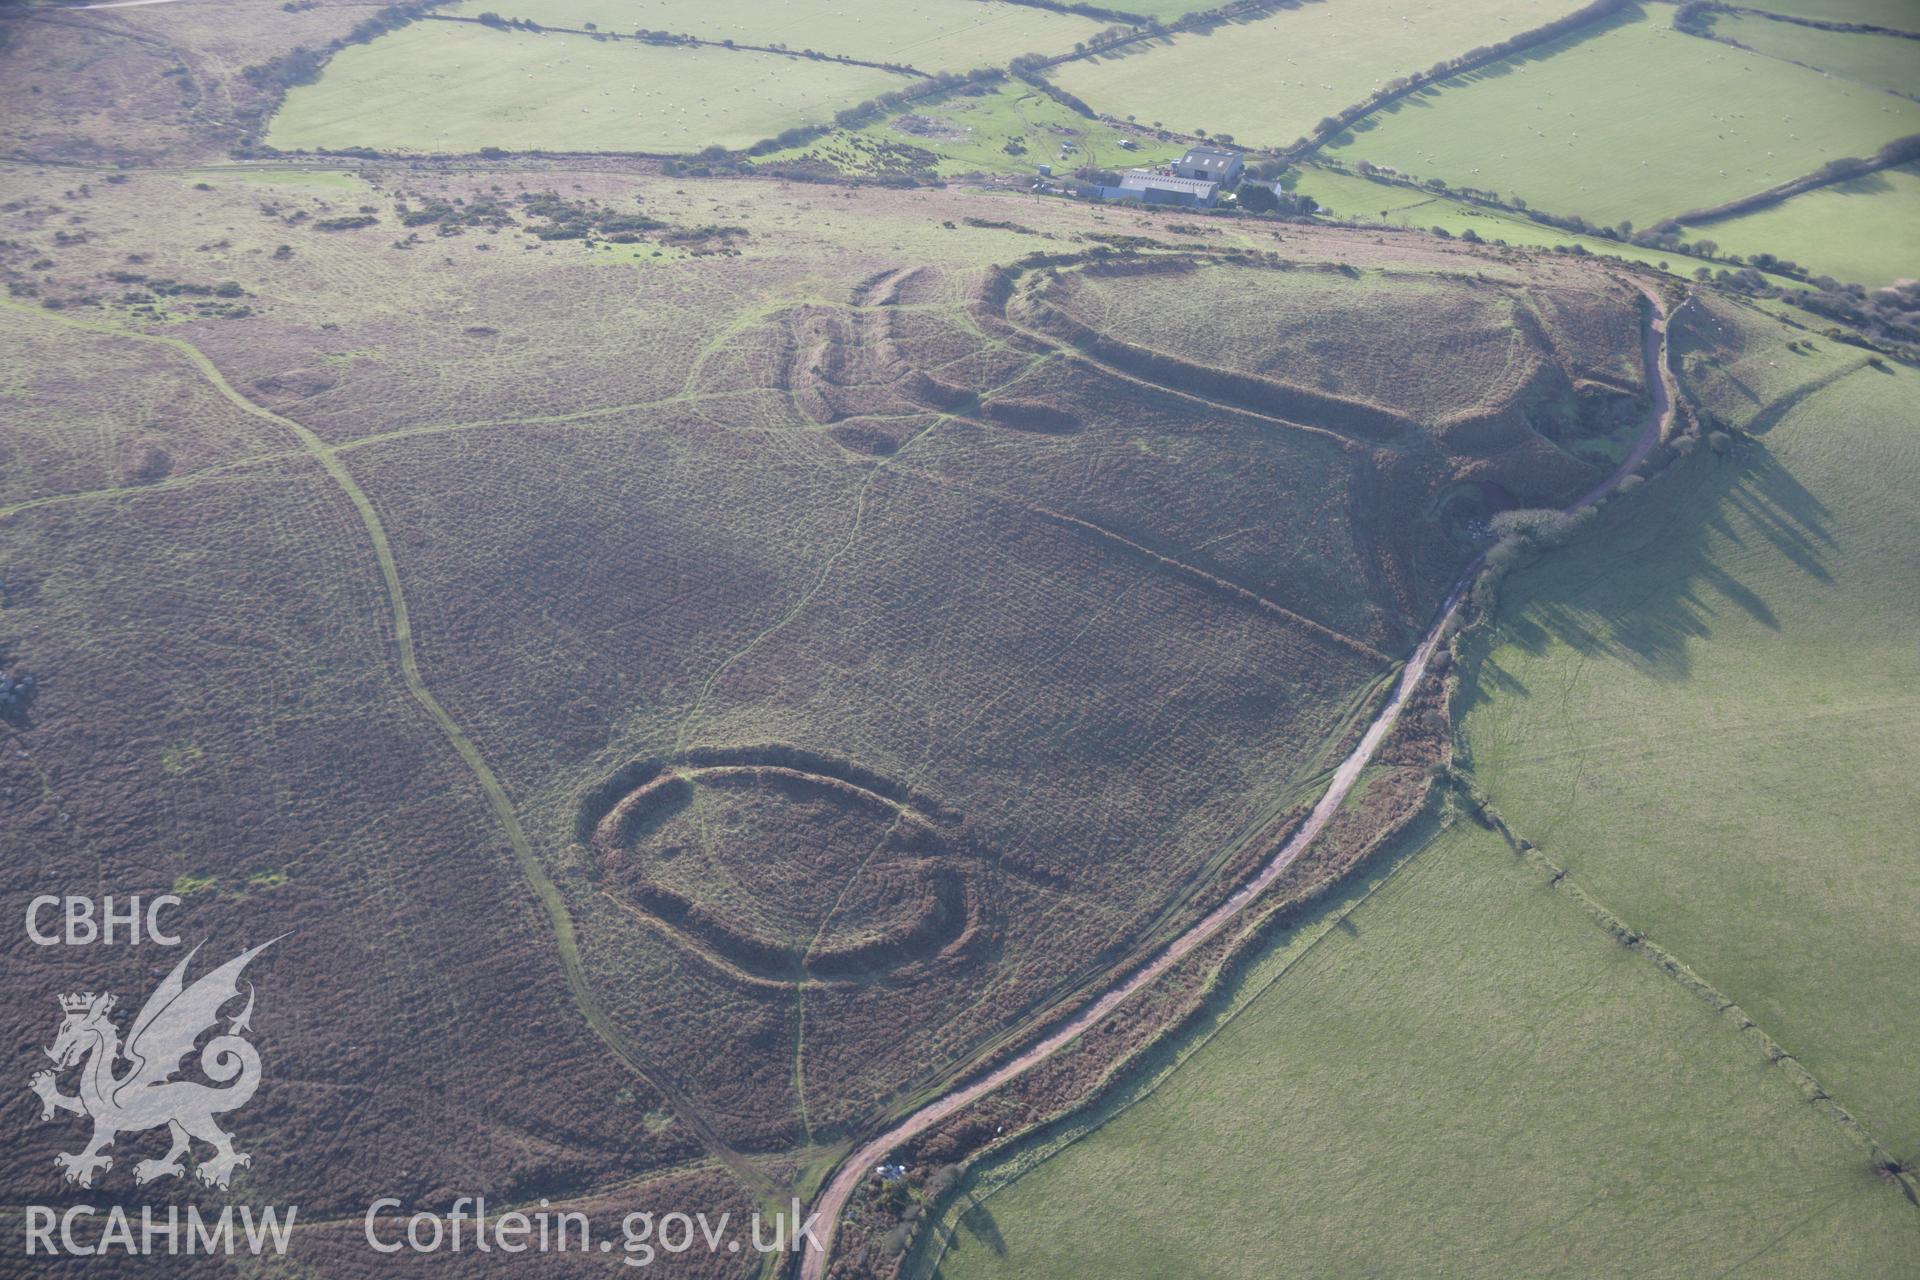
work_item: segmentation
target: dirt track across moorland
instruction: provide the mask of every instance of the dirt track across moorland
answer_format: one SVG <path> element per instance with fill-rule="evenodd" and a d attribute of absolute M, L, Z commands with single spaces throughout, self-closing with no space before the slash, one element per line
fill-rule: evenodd
<path fill-rule="evenodd" d="M 713 1158 L 733 1172 L 743 1185 L 760 1196 L 777 1193 L 778 1185 L 729 1144 L 691 1102 L 677 1081 L 650 1060 L 605 1012 L 587 980 L 572 921 L 565 902 L 534 851 L 508 795 L 472 739 L 428 687 L 419 668 L 406 597 L 387 533 L 373 504 L 332 447 L 308 427 L 260 405 L 237 390 L 202 349 L 180 338 L 50 312 L 2 299 L 0 307 L 65 327 L 132 342 L 165 348 L 187 359 L 215 391 L 241 412 L 271 424 L 290 436 L 300 450 L 312 458 L 346 497 L 360 517 L 388 599 L 393 648 L 402 682 L 471 772 L 510 845 L 516 863 L 548 917 L 567 986 L 582 1017 L 615 1057 L 656 1091 Z"/>
<path fill-rule="evenodd" d="M 822 1233 L 818 1245 L 802 1255 L 799 1280 L 824 1280 L 839 1216 L 869 1169 L 886 1158 L 895 1148 L 1055 1054 L 1226 926 L 1304 853 L 1338 810 L 1396 722 L 1398 714 L 1423 678 L 1449 623 L 1481 569 L 1484 557 L 1477 557 L 1464 570 L 1406 664 L 1387 703 L 1334 774 L 1331 783 L 1303 825 L 1260 870 L 1234 894 L 1144 964 L 1033 1045 L 991 1071 L 923 1106 L 854 1151 L 837 1170 L 812 1205 Z M 1642 351 L 1650 403 L 1646 427 L 1613 473 L 1564 508 L 1571 513 L 1599 502 L 1635 471 L 1667 433 L 1674 414 L 1674 390 L 1668 362 L 1668 312 L 1653 287 L 1634 281 L 1652 305 Z"/>

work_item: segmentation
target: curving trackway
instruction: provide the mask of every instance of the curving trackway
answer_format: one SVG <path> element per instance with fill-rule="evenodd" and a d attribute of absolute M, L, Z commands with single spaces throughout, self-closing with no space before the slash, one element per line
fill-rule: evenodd
<path fill-rule="evenodd" d="M 837 1170 L 812 1206 L 824 1236 L 802 1258 L 799 1280 L 825 1280 L 837 1219 L 868 1170 L 908 1140 L 1047 1059 L 1219 932 L 1304 853 L 1339 808 L 1395 723 L 1399 713 L 1424 676 L 1449 623 L 1483 565 L 1478 556 L 1465 568 L 1406 664 L 1389 699 L 1350 754 L 1335 771 L 1332 782 L 1302 826 L 1247 883 L 1142 966 L 1047 1035 L 1000 1066 L 915 1111 L 856 1150 Z M 1662 299 L 1649 284 L 1634 282 L 1652 306 L 1642 351 L 1650 406 L 1646 423 L 1635 443 L 1612 473 L 1563 509 L 1570 513 L 1589 507 L 1609 494 L 1642 464 L 1673 421 L 1674 401 L 1667 340 L 1668 315 Z"/>

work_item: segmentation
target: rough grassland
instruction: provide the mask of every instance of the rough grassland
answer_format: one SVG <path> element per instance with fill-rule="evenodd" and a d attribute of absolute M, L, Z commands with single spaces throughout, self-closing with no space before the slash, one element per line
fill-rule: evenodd
<path fill-rule="evenodd" d="M 1132 210 L 943 190 L 887 191 L 629 174 L 369 172 L 351 185 L 143 170 L 69 196 L 36 171 L 10 171 L 7 263 L 39 296 L 15 312 L 53 372 L 22 397 L 69 396 L 78 461 L 47 464 L 67 499 L 6 518 L 8 660 L 48 673 L 27 762 L 7 757 L 22 812 L 68 866 L 156 849 L 139 884 L 214 883 L 265 929 L 292 913 L 304 938 L 342 896 L 362 910 L 290 1010 L 306 1030 L 289 1079 L 371 1078 L 395 1062 L 421 1087 L 363 1119 L 350 1092 L 288 1139 L 338 1133 L 326 1204 L 349 1205 L 399 1149 L 422 1201 L 660 1171 L 697 1156 L 707 1131 L 794 1166 L 1112 963 L 1119 947 L 1190 916 L 1317 776 L 1327 749 L 1468 551 L 1429 555 L 1396 597 L 1374 573 L 1444 539 L 1429 499 L 1487 451 L 1429 449 L 1423 429 L 1360 445 L 1334 405 L 1296 425 L 1204 397 L 1233 383 L 1154 384 L 1169 365 L 1106 369 L 1019 325 L 1040 303 L 1001 307 L 989 264 L 1136 234 L 1226 246 L 1228 235 Z M 1631 364 L 1633 295 L 1570 259 L 1481 256 L 1432 238 L 1289 226 L 1260 266 L 1282 311 L 1341 310 L 1327 295 L 1418 275 L 1374 345 L 1402 345 L 1412 378 L 1454 355 L 1423 342 L 1490 297 L 1524 288 L 1540 304 L 1541 336 Z M 798 793 L 693 808 L 633 837 L 625 868 L 580 838 L 584 799 L 635 764 L 719 752 L 746 767 L 773 743 L 818 755 Z M 87 374 L 166 389 L 127 349 L 164 354 L 249 421 L 208 419 L 205 452 L 169 451 L 181 471 L 133 492 L 101 459 L 149 418 L 110 421 Z M 850 787 L 910 796 L 929 827 L 782 898 L 760 878 L 802 822 L 870 833 L 880 804 L 841 805 Z M 558 200 L 673 220 L 625 244 L 539 239 L 532 209 Z M 483 1119 L 429 1151 L 435 1082 L 477 1093 Z M 635 1084 L 588 1034 L 578 1004 L 592 991 L 592 1026 L 640 1044 L 662 1090 Z M 678 228 L 715 222 L 746 229 L 662 272 L 648 256 Z M 788 951 L 834 951 L 844 966 L 796 975 L 737 945 L 769 939 Z M 198 294 L 130 301 L 157 278 L 239 287 L 224 315 Z M 486 965 L 469 992 L 512 1024 L 493 1029 L 437 979 Z M 1253 307 L 1192 299 L 1198 331 L 1222 308 L 1244 356 Z M 499 225 L 402 223 L 404 211 L 497 209 Z M 70 334 L 75 322 L 148 328 L 183 346 Z M 605 1128 L 585 1134 L 526 1112 L 528 1097 Z M 650 886 L 693 898 L 710 920 L 638 900 Z M 425 688 L 470 755 L 455 754 L 415 700 Z M 1615 295 L 1611 326 L 1578 329 L 1595 289 Z M 56 414 L 26 420 L 18 438 L 33 465 Z M 372 1033 L 448 1032 L 403 1054 Z M 515 1092 L 521 1069 L 560 1081 L 561 1095 Z M 262 466 L 243 486 L 206 473 L 230 459 Z M 387 999 L 354 1005 L 354 984 L 369 973 Z M 546 919 L 521 867 L 549 876 Z M 373 226 L 320 229 L 367 205 Z M 22 1040 L 43 1020 L 24 1005 L 12 1025 Z M 517 867 L 500 830 L 525 831 Z M 128 834 L 177 829 L 162 847 Z"/>
<path fill-rule="evenodd" d="M 845 106 L 906 85 L 907 77 L 877 69 L 715 48 L 664 47 L 551 33 L 503 32 L 471 24 L 418 22 L 364 45 L 350 46 L 332 59 L 317 82 L 292 90 L 267 135 L 270 145 L 289 150 L 362 146 L 409 152 L 472 152 L 480 149 L 693 152 L 712 144 L 739 148 L 798 124 L 818 122 Z"/>
<path fill-rule="evenodd" d="M 1634 353 L 1638 323 L 1637 299 L 1597 272 L 1585 272 L 1543 308 L 1538 293 L 1415 272 L 1339 270 L 1276 272 L 1204 267 L 1149 276 L 1091 271 L 1064 278 L 1052 294 L 1070 313 L 1126 348 L 1109 351 L 1109 358 L 1134 366 L 1165 359 L 1184 361 L 1189 384 L 1208 384 L 1221 375 L 1286 416 L 1319 413 L 1322 424 L 1372 434 L 1376 442 L 1414 426 L 1436 433 L 1450 452 L 1472 453 L 1478 462 L 1461 477 L 1501 485 L 1514 499 L 1547 500 L 1538 486 L 1562 464 L 1578 466 L 1613 450 L 1596 440 L 1630 426 L 1641 376 Z"/>
<path fill-rule="evenodd" d="M 1911 1071 L 1920 1049 L 1920 994 L 1907 978 L 1920 964 L 1920 864 L 1913 835 L 1920 818 L 1910 767 L 1916 752 L 1920 555 L 1914 372 L 1866 369 L 1859 351 L 1819 341 L 1815 355 L 1795 356 L 1753 318 L 1721 323 L 1753 326 L 1744 358 L 1705 368 L 1711 408 L 1764 434 L 1723 460 L 1702 459 L 1657 498 L 1511 584 L 1497 641 L 1478 669 L 1485 698 L 1464 720 L 1476 772 L 1518 834 L 1538 843 L 1634 927 L 1682 957 L 1772 1033 L 1899 1157 L 1920 1155 L 1920 1110 Z"/>
<path fill-rule="evenodd" d="M 932 415 L 846 422 L 891 450 L 883 467 L 808 424 L 773 394 L 609 417 L 591 428 L 512 426 L 356 449 L 355 465 L 374 498 L 408 534 L 395 554 L 414 590 L 423 666 L 521 792 L 579 910 L 586 960 L 613 1013 L 664 1053 L 703 1064 L 722 1016 L 732 1050 L 689 1084 L 741 1139 L 761 1144 L 860 1116 L 901 1079 L 971 1045 L 1115 939 L 1139 930 L 1249 823 L 1311 773 L 1313 751 L 1376 667 L 1045 517 L 1036 508 L 1066 510 L 1165 544 L 1227 537 L 1249 524 L 1248 505 L 1297 485 L 1300 530 L 1341 519 L 1333 502 L 1351 483 L 1342 451 L 1317 441 L 1265 440 L 1254 426 L 1190 443 L 1191 417 L 1138 398 L 1065 439 Z M 881 985 L 837 992 L 745 986 L 602 898 L 568 846 L 579 794 L 631 761 L 758 743 L 800 743 L 920 788 L 968 816 L 968 846 L 948 861 L 961 875 L 990 877 L 993 918 L 974 942 Z M 696 387 L 716 391 L 776 368 L 784 325 L 770 324 L 698 363 Z M 785 808 L 764 806 L 729 844 L 793 845 Z M 1192 531 L 1176 524 L 1202 471 L 1222 473 L 1211 515 Z M 751 904 L 714 902 L 728 928 L 747 929 Z M 553 474 L 595 475 L 594 486 L 552 487 Z M 856 863 L 838 887 L 869 883 Z M 1104 874 L 1112 864 L 1134 868 L 1123 884 Z M 1125 393 L 1087 386 L 1087 403 Z"/>
<path fill-rule="evenodd" d="M 1474 292 L 1445 281 L 1381 275 L 1356 281 L 1332 272 L 1296 278 L 1215 266 L 1173 278 L 1073 277 L 1072 306 L 1116 338 L 1164 351 L 1190 350 L 1209 364 L 1294 381 L 1429 419 L 1469 407 L 1499 393 L 1515 358 L 1513 299 L 1492 290 Z M 1406 375 L 1408 358 L 1417 359 L 1426 371 L 1417 380 Z M 1406 316 L 1420 313 L 1432 328 L 1408 326 Z"/>
<path fill-rule="evenodd" d="M 1087 119 L 1027 85 L 1015 82 L 977 91 L 964 90 L 913 104 L 911 112 L 887 117 L 853 131 L 838 130 L 812 143 L 766 157 L 769 163 L 805 158 L 823 159 L 844 173 L 884 172 L 894 148 L 911 147 L 932 154 L 932 168 L 945 177 L 976 172 L 1034 174 L 1038 164 L 1051 164 L 1061 173 L 1083 164 L 1120 168 L 1177 158 L 1184 146 L 1143 140 L 1136 151 L 1119 147 L 1119 139 L 1130 136 L 1101 121 Z M 1071 144 L 1075 151 L 1062 157 L 1062 144 Z"/>
<path fill-rule="evenodd" d="M 200 352 L 240 399 L 285 416 L 263 444 L 284 465 L 315 449 L 355 481 L 382 525 L 422 684 L 481 757 L 566 913 L 600 1026 L 622 1028 L 704 1124 L 756 1152 L 827 1142 L 1116 963 L 1120 949 L 1196 913 L 1320 773 L 1324 751 L 1465 559 L 1430 500 L 1461 469 L 1509 453 L 1504 438 L 1435 450 L 1409 425 L 1398 449 L 1354 444 L 1340 405 L 1303 402 L 1300 427 L 1153 382 L 1168 369 L 1106 373 L 998 313 L 987 267 L 1103 235 L 1195 236 L 1136 210 L 945 191 L 847 193 L 823 185 L 505 171 L 472 175 L 372 174 L 347 185 L 220 174 L 135 173 L 54 203 L 24 177 L 6 229 L 43 300 L 20 325 L 58 326 L 64 316 L 159 328 Z M 1276 305 L 1307 311 L 1333 282 L 1363 298 L 1387 268 L 1418 275 L 1381 342 L 1408 343 L 1409 368 L 1451 358 L 1411 338 L 1446 326 L 1450 299 L 1528 286 L 1542 296 L 1604 286 L 1583 263 L 1476 257 L 1427 239 L 1290 228 L 1271 274 Z M 716 791 L 615 843 L 581 839 L 585 799 L 638 764 L 753 766 L 783 745 L 817 756 L 791 794 Z M 553 203 L 665 222 L 612 247 L 536 237 Z M 815 866 L 803 897 L 768 888 L 776 848 L 804 857 L 822 823 L 852 833 L 862 856 Z M 107 511 L 123 486 L 91 439 L 63 489 L 110 488 L 45 510 Z M 667 271 L 648 256 L 680 226 L 744 228 Z M 912 790 L 924 835 L 849 797 L 848 788 Z M 198 293 L 139 301 L 158 278 L 238 287 L 222 316 Z M 183 449 L 176 492 L 186 511 L 225 482 Z M 43 385 L 89 393 L 84 352 L 36 346 L 66 376 Z M 1549 451 L 1516 473 L 1552 492 L 1582 480 Z M 1627 321 L 1593 343 L 1623 360 L 1635 350 L 1631 295 L 1607 285 Z M 406 227 L 405 210 L 486 217 Z M 365 206 L 373 225 L 322 230 Z M 84 215 L 85 249 L 60 238 Z"/>
<path fill-rule="evenodd" d="M 1695 236 L 1715 239 L 1724 251 L 1746 255 L 1765 251 L 1800 263 L 1817 273 L 1872 286 L 1884 285 L 1898 279 L 1920 277 L 1920 167 L 1905 166 L 1822 188 L 1737 218 L 1700 225 L 1692 230 Z"/>
<path fill-rule="evenodd" d="M 490 10 L 508 18 L 529 18 L 547 25 L 581 27 L 592 21 L 604 32 L 629 33 L 639 28 L 691 35 L 701 39 L 790 48 L 912 66 L 926 72 L 963 71 L 982 66 L 1000 66 L 1028 52 L 1063 53 L 1107 25 L 1087 18 L 996 0 L 787 0 L 656 0 L 637 4 L 627 0 L 466 0 L 448 12 L 472 18 Z"/>
<path fill-rule="evenodd" d="M 1033 1151 L 985 1174 L 937 1274 L 952 1280 L 986 1277 L 1337 1276 L 1692 1277 L 1722 1275 L 1894 1277 L 1920 1242 L 1920 1219 L 1894 1188 L 1870 1175 L 1862 1152 L 1715 1010 L 1614 939 L 1491 833 L 1458 823 L 1348 913 L 1301 929 L 1251 980 L 1271 983 L 1151 1093 L 994 1194 L 991 1187 L 1034 1161 Z"/>
<path fill-rule="evenodd" d="M 1711 28 L 1714 35 L 1737 41 L 1758 53 L 1815 67 L 1875 88 L 1888 89 L 1912 96 L 1920 92 L 1920 44 L 1900 37 L 1827 31 L 1752 15 L 1716 13 Z M 1920 21 L 1920 15 L 1909 10 L 1910 20 Z"/>
<path fill-rule="evenodd" d="M 21 105 L 0 114 L 0 150 L 10 156 L 32 156 L 61 164 L 174 163 L 195 159 L 223 160 L 269 105 L 267 89 L 247 83 L 242 72 L 300 46 L 317 49 L 343 37 L 369 14 L 362 5 L 325 3 L 287 8 L 241 0 L 217 0 L 209 3 L 167 4 L 99 11 L 85 18 L 43 10 L 28 19 L 20 5 L 7 6 L 5 72 L 9 95 Z"/>
<path fill-rule="evenodd" d="M 1920 131 L 1920 104 L 1666 27 L 1664 10 L 1649 10 L 1642 19 L 1562 41 L 1428 88 L 1370 118 L 1342 137 L 1337 152 L 1351 162 L 1362 158 L 1415 176 L 1518 195 L 1541 208 L 1611 224 L 1625 218 L 1642 227 L 1691 209 L 1717 204 L 1815 170 L 1830 159 L 1870 154 L 1895 137 Z M 1634 103 L 1659 103 L 1658 109 L 1635 110 Z"/>
<path fill-rule="evenodd" d="M 551 1186 L 587 1185 L 697 1155 L 683 1128 L 651 1134 L 640 1121 L 660 1099 L 613 1063 L 573 1017 L 551 944 L 470 779 L 414 707 L 392 666 L 376 567 L 354 510 L 283 430 L 222 400 L 179 349 L 80 329 L 54 313 L 6 308 L 6 351 L 44 362 L 31 372 L 35 411 L 75 423 L 65 452 L 36 415 L 0 412 L 0 454 L 40 462 L 107 454 L 101 390 L 121 392 L 127 430 L 162 431 L 182 481 L 119 484 L 0 516 L 0 664 L 37 673 L 43 690 L 29 711 L 0 722 L 0 827 L 7 852 L 0 893 L 18 904 L 53 885 L 112 886 L 115 894 L 183 893 L 174 924 L 209 957 L 292 931 L 248 973 L 261 984 L 258 1043 L 272 1073 L 243 1130 L 256 1157 L 238 1194 L 296 1201 L 316 1218 L 355 1213 L 375 1184 L 408 1196 L 475 1175 L 502 1190 L 531 1175 Z M 112 991 L 132 1004 L 154 984 L 152 948 L 75 947 L 52 959 L 14 927 L 0 946 L 0 1029 L 17 1046 L 49 1044 L 57 989 Z M 51 1152 L 75 1130 L 21 1115 L 0 1152 L 0 1178 L 15 1197 L 47 1193 Z M 121 1137 L 113 1173 L 166 1148 L 163 1133 Z M 242 435 L 280 458 L 213 476 L 213 465 L 248 452 Z M 20 469 L 54 490 L 87 480 L 80 469 Z M 543 1081 L 539 1091 L 502 1082 L 502 1062 Z M 433 1125 L 452 1095 L 463 1099 L 458 1123 Z"/>
<path fill-rule="evenodd" d="M 7 464 L 0 471 L 0 511 L 12 511 L 69 493 L 138 488 L 215 470 L 236 471 L 274 451 L 252 422 L 166 354 L 126 344 L 102 344 L 49 326 L 34 316 L 0 310 L 0 342 L 12 356 L 0 386 L 0 445 Z"/>
<path fill-rule="evenodd" d="M 1567 0 L 1465 0 L 1439 7 L 1410 0 L 1343 0 L 1282 9 L 1264 18 L 1127 46 L 1117 53 L 1066 63 L 1047 73 L 1054 82 L 1101 112 L 1184 130 L 1227 132 L 1243 144 L 1284 145 L 1310 132 L 1320 119 L 1359 101 L 1387 81 L 1558 18 L 1578 6 Z"/>

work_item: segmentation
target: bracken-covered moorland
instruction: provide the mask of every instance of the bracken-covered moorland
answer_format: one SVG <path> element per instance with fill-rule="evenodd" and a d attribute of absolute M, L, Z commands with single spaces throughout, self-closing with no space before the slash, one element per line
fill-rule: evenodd
<path fill-rule="evenodd" d="M 1507 59 L 1469 51 L 1569 15 L 1573 5 L 1475 4 L 1439 20 L 1372 5 L 1376 41 L 1343 42 L 1338 6 L 1247 5 L 1219 14 L 971 1 L 525 6 L 187 0 L 115 10 L 44 4 L 0 9 L 0 352 L 0 885 L 12 920 L 37 893 L 178 895 L 174 926 L 209 958 L 275 938 L 252 970 L 267 1084 L 234 1123 L 254 1157 L 225 1190 L 130 1181 L 165 1138 L 125 1133 L 94 1187 L 61 1184 L 25 1091 L 0 1166 L 0 1218 L 42 1203 L 298 1203 L 303 1274 L 493 1274 L 505 1258 L 369 1252 L 360 1231 L 368 1202 L 733 1212 L 828 1204 L 840 1242 L 804 1274 L 1274 1274 L 1262 1161 L 1286 1167 L 1294 1272 L 1681 1273 L 1732 1266 L 1797 1196 L 1820 1199 L 1818 1221 L 1775 1247 L 1776 1273 L 1869 1273 L 1912 1240 L 1913 1107 L 1901 1092 L 1904 881 L 1898 735 L 1910 484 L 1910 290 L 1869 295 L 1779 258 L 1877 281 L 1911 273 L 1902 243 L 1781 250 L 1852 188 L 1834 181 L 1698 221 L 1730 247 L 1596 224 L 1682 215 L 1911 131 L 1912 100 L 1760 52 L 1622 5 Z M 1623 69 L 1686 81 L 1687 145 L 1628 170 L 1651 125 L 1610 116 L 1588 140 L 1620 172 L 1594 197 L 1545 133 L 1495 161 L 1471 138 L 1537 123 L 1508 100 L 1551 78 L 1556 103 L 1602 98 Z M 1201 122 L 1296 149 L 1257 157 L 1266 204 L 1167 210 L 1054 196 L 1198 141 Z M 167 969 L 152 948 L 49 948 L 3 933 L 6 1033 L 38 1070 L 64 991 L 143 996 Z M 1777 162 L 1723 145 L 1762 104 L 1808 122 Z M 776 1275 L 801 1263 L 696 1251 L 657 1260 L 675 1275 Z M 1245 51 L 1284 47 L 1322 68 L 1250 94 Z M 1896 35 L 1829 31 L 1823 44 L 1880 68 Z M 1429 80 L 1323 130 L 1316 121 L 1420 72 Z M 1138 1205 L 1169 1186 L 1185 1234 L 1162 1234 Z M 1494 186 L 1596 219 L 1531 219 Z M 1800 778 L 1819 752 L 1853 762 L 1844 784 Z M 1394 1205 L 1446 1247 L 1377 1229 Z M 558 1274 L 604 1274 L 608 1258 L 554 1256 Z M 860 1177 L 875 1141 L 903 1176 Z M 1904 182 L 1890 155 L 1857 183 Z"/>

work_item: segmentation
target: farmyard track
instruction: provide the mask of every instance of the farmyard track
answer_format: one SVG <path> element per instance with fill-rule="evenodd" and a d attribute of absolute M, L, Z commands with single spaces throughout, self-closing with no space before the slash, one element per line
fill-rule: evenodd
<path fill-rule="evenodd" d="M 1334 774 L 1331 783 L 1302 826 L 1256 874 L 1224 902 L 1107 991 L 1014 1058 L 918 1109 L 853 1151 L 839 1167 L 811 1206 L 821 1223 L 819 1244 L 802 1255 L 799 1280 L 825 1280 L 838 1217 L 869 1169 L 903 1143 L 1059 1052 L 1138 991 L 1152 983 L 1238 916 L 1309 848 L 1342 804 L 1396 722 L 1398 714 L 1422 679 L 1454 615 L 1482 567 L 1483 557 L 1476 557 L 1463 571 L 1404 666 L 1390 698 Z M 1668 312 L 1654 288 L 1635 280 L 1652 307 L 1644 336 L 1643 361 L 1650 404 L 1643 432 L 1613 472 L 1563 509 L 1570 513 L 1596 504 L 1636 471 L 1667 432 L 1674 414 L 1674 390 L 1668 360 Z"/>

